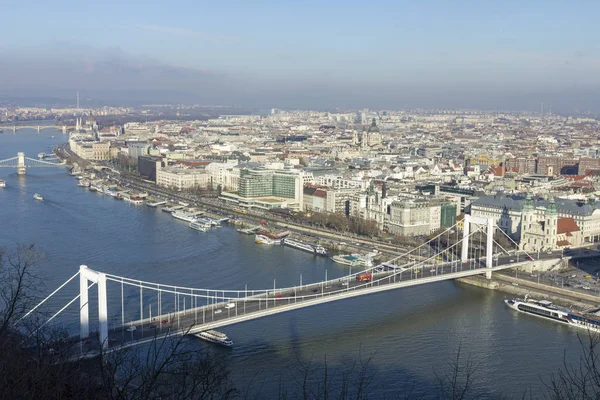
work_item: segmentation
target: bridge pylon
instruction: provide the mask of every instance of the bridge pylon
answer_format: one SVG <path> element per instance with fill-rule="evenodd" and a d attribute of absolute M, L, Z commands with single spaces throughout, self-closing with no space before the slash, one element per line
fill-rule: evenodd
<path fill-rule="evenodd" d="M 89 338 L 89 309 L 88 286 L 88 282 L 91 281 L 97 285 L 98 289 L 98 307 L 99 329 L 99 341 L 104 349 L 108 349 L 108 322 L 107 299 L 107 280 L 105 274 L 93 270 L 84 265 L 80 265 L 80 339 Z"/>
<path fill-rule="evenodd" d="M 26 174 L 25 156 L 23 152 L 18 152 L 17 155 L 17 174 L 21 176 L 27 175 Z"/>
<path fill-rule="evenodd" d="M 461 247 L 461 262 L 467 262 L 469 258 L 469 246 L 470 224 L 473 223 L 487 226 L 486 243 L 486 266 L 489 270 L 486 273 L 486 278 L 490 280 L 492 276 L 493 258 L 493 244 L 494 224 L 494 220 L 490 218 L 479 217 L 475 217 L 465 213 L 463 232 L 463 237 Z"/>

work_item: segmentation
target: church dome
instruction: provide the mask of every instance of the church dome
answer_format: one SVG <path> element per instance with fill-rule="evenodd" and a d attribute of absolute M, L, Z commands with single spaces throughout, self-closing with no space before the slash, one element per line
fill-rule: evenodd
<path fill-rule="evenodd" d="M 374 118 L 373 117 L 372 122 L 371 126 L 368 129 L 368 133 L 379 133 L 379 129 L 376 124 L 376 119 Z"/>

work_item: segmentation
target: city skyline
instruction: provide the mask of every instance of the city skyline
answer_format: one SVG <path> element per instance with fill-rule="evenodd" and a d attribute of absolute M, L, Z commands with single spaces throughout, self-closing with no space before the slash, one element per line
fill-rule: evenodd
<path fill-rule="evenodd" d="M 451 4 L 437 1 L 418 4 L 379 1 L 367 7 L 358 2 L 275 2 L 220 4 L 183 2 L 176 6 L 138 3 L 118 4 L 113 1 L 95 5 L 91 13 L 70 0 L 48 5 L 10 2 L 3 8 L 4 22 L 0 28 L 0 48 L 6 58 L 0 67 L 0 95 L 41 95 L 69 97 L 77 90 L 93 98 L 118 101 L 189 102 L 265 107 L 310 108 L 458 108 L 539 110 L 542 101 L 555 111 L 600 111 L 597 97 L 600 80 L 595 72 L 600 64 L 593 17 L 599 6 L 591 2 L 581 2 L 579 8 L 566 8 L 559 2 L 528 2 L 527 6 L 514 2 L 497 5 L 466 1 Z"/>

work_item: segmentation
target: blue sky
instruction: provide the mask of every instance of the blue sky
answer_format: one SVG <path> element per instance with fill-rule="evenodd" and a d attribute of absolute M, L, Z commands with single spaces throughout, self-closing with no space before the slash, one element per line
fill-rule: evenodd
<path fill-rule="evenodd" d="M 331 89 L 377 87 L 427 91 L 465 89 L 491 92 L 588 89 L 600 83 L 600 25 L 596 22 L 600 11 L 600 1 L 462 1 L 458 0 L 432 1 L 302 1 L 109 1 L 100 2 L 5 0 L 0 2 L 3 22 L 0 26 L 0 49 L 10 57 L 22 60 L 35 54 L 45 54 L 47 63 L 63 62 L 56 70 L 68 69 L 68 60 L 85 64 L 91 79 L 96 80 L 100 70 L 118 58 L 120 67 L 124 64 L 152 68 L 160 65 L 163 76 L 167 67 L 173 73 L 182 69 L 212 76 L 214 82 L 225 79 L 232 96 L 236 86 L 244 86 L 247 94 L 257 82 L 298 89 L 326 85 Z M 12 84 L 24 82 L 27 73 L 39 73 L 36 68 L 10 72 Z M 102 75 L 108 89 L 118 70 Z M 171 84 L 167 78 L 160 90 Z"/>

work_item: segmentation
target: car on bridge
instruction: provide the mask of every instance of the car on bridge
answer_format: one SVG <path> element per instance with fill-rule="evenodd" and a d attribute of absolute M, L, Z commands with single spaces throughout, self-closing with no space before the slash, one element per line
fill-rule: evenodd
<path fill-rule="evenodd" d="M 356 276 L 356 281 L 359 282 L 370 282 L 372 279 L 372 274 L 368 273 L 361 273 Z"/>
<path fill-rule="evenodd" d="M 218 314 L 222 313 L 222 310 L 220 309 L 218 309 L 214 311 L 214 314 Z"/>

